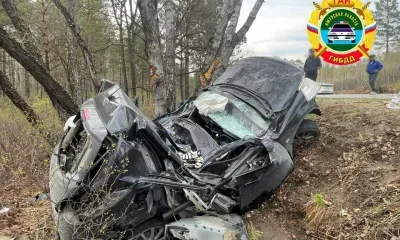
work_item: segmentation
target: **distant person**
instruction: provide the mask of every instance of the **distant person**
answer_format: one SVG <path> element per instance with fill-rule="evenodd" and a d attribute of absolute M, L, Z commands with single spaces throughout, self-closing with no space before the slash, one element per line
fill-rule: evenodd
<path fill-rule="evenodd" d="M 316 81 L 318 76 L 318 71 L 322 66 L 321 60 L 319 57 L 315 57 L 315 52 L 313 49 L 309 49 L 308 53 L 308 57 L 304 65 L 304 67 L 305 77 L 311 79 L 311 80 Z"/>
<path fill-rule="evenodd" d="M 378 74 L 383 68 L 383 66 L 379 61 L 375 60 L 377 54 L 371 53 L 369 57 L 369 62 L 367 66 L 367 70 L 366 70 L 369 76 L 369 82 L 371 89 L 372 90 L 370 94 L 372 95 L 376 95 L 377 94 L 376 90 L 375 85 L 378 75 Z"/>

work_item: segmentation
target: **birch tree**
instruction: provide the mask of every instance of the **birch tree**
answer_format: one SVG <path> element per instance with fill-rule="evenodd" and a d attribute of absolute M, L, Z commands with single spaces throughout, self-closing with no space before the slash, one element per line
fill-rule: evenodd
<path fill-rule="evenodd" d="M 142 25 L 145 37 L 146 48 L 146 52 L 148 56 L 149 62 L 151 79 L 153 87 L 154 103 L 154 111 L 156 116 L 161 116 L 169 111 L 169 103 L 166 101 L 172 97 L 167 96 L 167 85 L 163 61 L 163 56 L 161 44 L 161 37 L 159 27 L 159 21 L 157 7 L 157 0 L 139 0 L 137 2 L 141 16 Z"/>
<path fill-rule="evenodd" d="M 208 85 L 213 81 L 211 80 L 218 78 L 226 69 L 235 48 L 243 39 L 253 23 L 264 1 L 265 0 L 257 0 L 252 9 L 243 26 L 236 32 L 238 21 L 243 0 L 233 0 L 231 1 L 225 1 L 219 15 L 219 19 L 215 31 L 214 36 L 210 39 L 210 43 L 205 61 L 202 68 L 203 72 L 201 75 L 201 81 L 204 87 Z"/>
<path fill-rule="evenodd" d="M 154 89 L 155 109 L 156 117 L 174 109 L 175 101 L 175 82 L 174 78 L 175 62 L 176 56 L 175 52 L 176 46 L 176 27 L 180 27 L 181 22 L 189 23 L 191 7 L 187 7 L 182 17 L 178 23 L 173 17 L 177 15 L 174 11 L 176 6 L 172 0 L 166 0 L 162 7 L 165 9 L 165 52 L 161 44 L 161 36 L 157 8 L 158 8 L 157 1 L 153 0 L 146 1 L 140 0 L 138 2 L 146 44 L 146 51 L 148 55 Z M 197 49 L 204 57 L 199 65 L 201 73 L 200 80 L 204 86 L 210 85 L 214 74 L 220 75 L 226 68 L 235 48 L 242 40 L 254 21 L 262 5 L 263 0 L 257 0 L 244 25 L 236 33 L 236 29 L 241 8 L 242 0 L 223 0 L 215 16 L 214 27 L 205 26 L 201 31 L 206 31 L 212 28 L 212 33 L 208 39 L 206 46 Z M 185 31 L 183 31 L 185 36 L 181 36 L 177 43 L 180 47 L 180 60 L 185 63 L 179 65 L 184 67 L 188 77 L 189 71 L 189 48 L 194 48 L 188 45 L 190 44 L 187 35 L 192 26 L 188 24 Z M 215 2 L 188 1 L 187 5 L 190 6 L 192 2 L 194 6 L 199 5 L 211 4 Z M 185 81 L 185 91 L 189 86 L 188 82 Z M 181 88 L 183 84 L 183 78 L 180 85 Z"/>
<path fill-rule="evenodd" d="M 166 51 L 165 56 L 165 71 L 166 93 L 166 99 L 167 111 L 173 111 L 175 107 L 176 103 L 176 95 L 175 91 L 176 87 L 175 80 L 175 61 L 176 55 L 175 57 L 176 43 L 176 28 L 175 30 L 176 22 L 176 12 L 175 5 L 172 0 L 167 0 L 165 4 L 165 26 L 166 36 L 165 47 Z"/>
<path fill-rule="evenodd" d="M 264 1 L 265 0 L 257 0 L 243 26 L 236 32 L 239 17 L 242 3 L 243 0 L 239 0 L 239 3 L 235 7 L 234 13 L 231 18 L 225 34 L 224 42 L 222 44 L 220 52 L 222 53 L 220 57 L 221 61 L 216 70 L 213 77 L 215 79 L 219 77 L 226 69 L 228 65 L 230 59 L 236 46 L 242 41 L 248 31 L 255 20 L 258 13 Z"/>

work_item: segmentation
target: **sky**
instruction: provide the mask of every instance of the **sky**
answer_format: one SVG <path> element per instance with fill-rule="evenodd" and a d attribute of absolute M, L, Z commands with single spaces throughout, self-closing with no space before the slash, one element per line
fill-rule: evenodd
<path fill-rule="evenodd" d="M 251 55 L 262 56 L 278 56 L 289 59 L 298 59 L 305 60 L 307 51 L 310 47 L 307 34 L 306 27 L 309 17 L 314 8 L 312 1 L 321 2 L 321 0 L 265 0 L 265 1 L 259 12 L 255 21 L 247 34 L 247 42 L 244 46 L 244 51 L 248 51 Z M 244 23 L 256 0 L 243 0 L 243 3 L 239 20 L 238 29 Z M 375 3 L 375 0 L 370 1 Z"/>

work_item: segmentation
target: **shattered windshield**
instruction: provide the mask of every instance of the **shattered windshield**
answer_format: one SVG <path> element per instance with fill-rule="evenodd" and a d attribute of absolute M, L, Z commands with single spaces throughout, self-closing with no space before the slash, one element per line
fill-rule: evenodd
<path fill-rule="evenodd" d="M 254 137 L 262 135 L 268 128 L 270 123 L 268 120 L 268 122 L 255 110 L 246 103 L 233 97 L 227 97 L 215 92 L 208 91 L 201 94 L 194 102 L 195 105 L 198 109 L 200 114 L 210 118 L 221 127 L 228 132 L 239 138 Z"/>

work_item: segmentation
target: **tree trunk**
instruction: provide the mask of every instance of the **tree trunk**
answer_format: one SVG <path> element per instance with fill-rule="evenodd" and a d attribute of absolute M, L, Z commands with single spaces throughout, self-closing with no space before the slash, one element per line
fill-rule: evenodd
<path fill-rule="evenodd" d="M 164 72 L 162 52 L 160 36 L 158 15 L 157 8 L 157 0 L 138 0 L 137 5 L 138 3 L 139 10 L 141 14 L 141 18 L 146 42 L 146 50 L 149 60 L 151 75 L 150 75 L 153 88 L 154 102 L 154 106 L 155 116 L 160 116 L 168 112 L 167 94 L 166 87 Z"/>
<path fill-rule="evenodd" d="M 236 46 L 241 42 L 253 23 L 264 1 L 265 0 L 257 0 L 244 25 L 239 29 L 237 33 L 235 33 L 242 3 L 242 0 L 239 0 L 239 4 L 235 8 L 235 13 L 233 14 L 228 27 L 222 48 L 221 55 L 221 62 L 218 66 L 214 73 L 213 78 L 214 79 L 218 78 L 226 69 L 228 67 L 229 61 L 231 57 Z"/>
<path fill-rule="evenodd" d="M 8 78 L 3 71 L 0 71 L 0 85 L 3 90 L 3 91 L 13 103 L 26 117 L 29 122 L 34 126 L 40 123 L 40 120 L 38 116 L 34 111 L 25 101 L 18 93 L 16 89 L 13 87 Z"/>
<path fill-rule="evenodd" d="M 120 11 L 120 16 L 118 20 L 118 16 L 116 7 L 115 0 L 111 0 L 114 16 L 119 29 L 119 39 L 120 49 L 122 74 L 124 86 L 124 91 L 125 89 L 126 94 L 129 94 L 129 90 L 127 78 L 126 64 L 125 59 L 125 51 L 124 42 L 123 25 L 123 21 L 122 23 L 123 17 L 123 7 L 121 2 Z"/>
<path fill-rule="evenodd" d="M 35 112 L 26 102 L 19 94 L 17 91 L 12 85 L 7 77 L 4 73 L 5 72 L 0 71 L 0 87 L 16 107 L 22 112 L 29 123 L 39 131 L 39 132 L 50 145 L 54 144 L 54 140 L 50 138 L 49 134 L 41 129 L 42 122 L 39 117 Z"/>
<path fill-rule="evenodd" d="M 53 1 L 59 10 L 60 10 L 64 17 L 82 52 L 83 55 L 86 63 L 87 68 L 88 66 L 89 75 L 96 92 L 100 89 L 100 83 L 96 77 L 96 73 L 94 64 L 93 59 L 89 50 L 89 48 L 87 44 L 80 35 L 80 30 L 73 18 L 68 11 L 62 4 L 60 0 L 53 0 Z"/>
<path fill-rule="evenodd" d="M 24 82 L 25 96 L 26 98 L 30 98 L 31 94 L 29 75 L 28 71 L 24 70 L 25 74 L 24 75 Z"/>
<path fill-rule="evenodd" d="M 26 50 L 31 53 L 31 54 L 35 59 L 37 61 L 42 64 L 43 60 L 40 53 L 40 50 L 36 47 L 34 39 L 32 36 L 32 33 L 29 27 L 21 17 L 16 7 L 15 2 L 14 0 L 2 0 L 2 4 L 4 9 L 9 17 L 12 23 L 19 33 L 19 34 L 22 39 L 21 41 Z"/>
<path fill-rule="evenodd" d="M 190 64 L 189 51 L 186 47 L 184 55 L 185 75 L 185 100 L 189 98 L 190 96 L 190 81 L 189 66 Z"/>
<path fill-rule="evenodd" d="M 215 72 L 213 76 L 214 79 L 218 78 L 226 69 L 228 65 L 231 56 L 235 47 L 234 39 L 239 18 L 242 5 L 242 0 L 239 0 L 237 6 L 236 4 L 235 9 L 227 27 L 225 35 L 224 40 L 221 47 L 221 62 Z"/>
<path fill-rule="evenodd" d="M 45 4 L 44 0 L 42 0 L 41 2 L 42 10 L 41 8 L 42 22 L 41 20 L 42 28 L 42 39 L 44 55 L 44 60 L 45 66 L 50 73 L 50 66 L 49 51 L 50 53 L 49 46 L 49 42 L 48 38 L 47 29 L 46 15 L 47 7 Z"/>
<path fill-rule="evenodd" d="M 232 16 L 235 11 L 235 7 L 239 0 L 232 0 L 230 1 L 224 1 L 219 13 L 216 24 L 214 33 L 209 41 L 208 46 L 206 50 L 205 60 L 202 66 L 202 73 L 201 77 L 202 85 L 205 86 L 210 85 L 211 81 L 212 74 L 215 68 L 218 63 L 217 58 L 220 52 L 223 40 L 228 23 Z"/>
<path fill-rule="evenodd" d="M 21 77 L 20 68 L 16 68 L 16 79 L 17 79 L 15 87 L 17 91 L 20 90 L 21 90 Z"/>
<path fill-rule="evenodd" d="M 6 74 L 7 68 L 7 57 L 6 52 L 7 51 L 3 50 L 2 55 L 2 65 L 3 73 Z"/>
<path fill-rule="evenodd" d="M 167 0 L 165 4 L 165 20 L 166 40 L 166 44 L 165 67 L 165 77 L 167 96 L 167 107 L 169 112 L 174 111 L 176 104 L 176 91 L 175 70 L 175 54 L 176 46 L 175 42 L 176 36 L 176 31 L 175 27 L 176 23 L 176 19 L 175 17 L 176 13 L 174 4 L 171 0 Z"/>
<path fill-rule="evenodd" d="M 54 79 L 43 65 L 36 59 L 36 55 L 31 53 L 26 50 L 14 39 L 9 37 L 8 33 L 0 26 L 0 47 L 6 50 L 8 54 L 20 63 L 43 87 L 55 107 L 60 106 L 63 108 L 61 109 L 56 109 L 59 111 L 63 110 L 70 115 L 74 115 L 78 111 L 78 107 L 69 95 L 58 82 Z"/>
<path fill-rule="evenodd" d="M 66 26 L 67 28 L 68 53 L 68 57 L 66 65 L 67 65 L 67 80 L 69 91 L 73 99 L 76 101 L 78 100 L 78 90 L 77 86 L 79 86 L 80 80 L 81 82 L 79 63 L 77 62 L 78 56 L 77 47 L 78 49 L 76 40 L 70 30 L 68 26 Z M 74 0 L 68 0 L 68 12 L 69 12 L 71 16 L 73 21 L 75 21 L 76 9 L 76 1 Z"/>
<path fill-rule="evenodd" d="M 135 8 L 135 12 L 133 14 L 133 7 L 132 0 L 129 0 L 131 22 L 129 26 L 127 26 L 128 30 L 128 39 L 129 55 L 131 75 L 132 91 L 132 96 L 136 96 L 137 95 L 136 90 L 136 78 L 135 57 L 134 48 L 135 46 L 135 38 L 136 40 L 135 32 L 133 27 L 135 23 L 136 19 L 137 9 L 138 11 L 137 3 Z M 126 22 L 128 23 L 127 19 Z"/>
<path fill-rule="evenodd" d="M 183 53 L 182 49 L 181 47 L 180 56 L 180 67 L 179 65 L 180 73 L 179 77 L 180 95 L 180 103 L 183 103 L 185 101 L 184 80 L 185 70 L 184 70 Z"/>
<path fill-rule="evenodd" d="M 9 64 L 9 75 L 11 78 L 11 82 L 12 86 L 16 87 L 15 86 L 15 61 L 11 58 L 10 57 Z"/>

